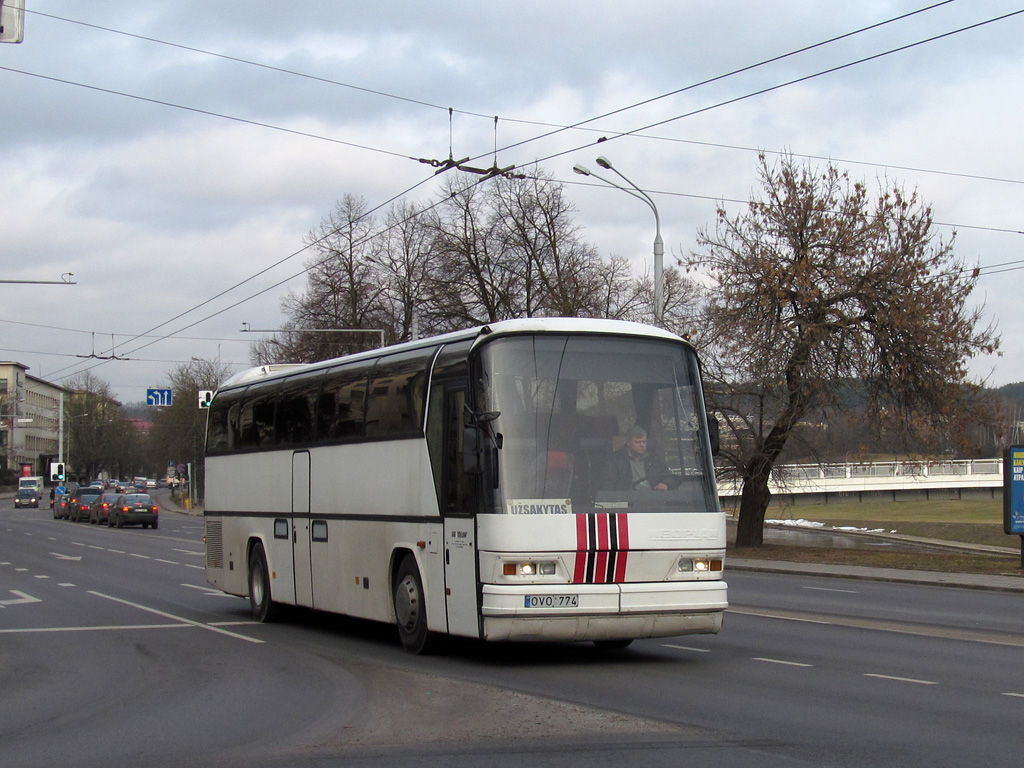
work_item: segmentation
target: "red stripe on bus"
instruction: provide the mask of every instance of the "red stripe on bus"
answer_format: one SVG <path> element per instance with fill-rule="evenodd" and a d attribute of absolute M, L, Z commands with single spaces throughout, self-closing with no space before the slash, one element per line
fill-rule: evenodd
<path fill-rule="evenodd" d="M 610 514 L 597 514 L 596 518 L 597 524 L 597 536 L 596 549 L 602 551 L 608 551 L 610 547 L 609 534 Z"/>
<path fill-rule="evenodd" d="M 574 583 L 585 583 L 586 565 L 588 554 L 588 536 L 587 531 L 588 525 L 587 516 L 582 514 L 576 514 L 576 521 L 577 541 L 575 570 L 573 579 Z"/>
<path fill-rule="evenodd" d="M 626 514 L 618 514 L 616 519 L 618 538 L 618 549 L 619 553 L 615 565 L 614 582 L 620 583 L 625 581 L 626 566 L 629 546 L 628 527 L 628 519 Z"/>

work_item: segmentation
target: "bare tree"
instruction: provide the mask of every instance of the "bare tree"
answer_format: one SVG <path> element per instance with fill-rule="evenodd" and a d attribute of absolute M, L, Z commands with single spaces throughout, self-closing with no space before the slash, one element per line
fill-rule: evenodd
<path fill-rule="evenodd" d="M 434 314 L 452 329 L 482 324 L 517 315 L 516 307 L 523 290 L 518 269 L 507 251 L 506 244 L 496 234 L 498 223 L 493 213 L 492 203 L 486 187 L 482 184 L 451 176 L 446 180 L 442 201 L 431 208 L 425 218 L 426 224 L 433 232 L 434 254 L 430 303 Z"/>
<path fill-rule="evenodd" d="M 326 329 L 366 330 L 383 328 L 388 318 L 388 308 L 385 299 L 385 282 L 377 265 L 383 251 L 383 243 L 376 233 L 374 220 L 368 215 L 365 200 L 346 194 L 336 205 L 335 209 L 307 238 L 314 256 L 305 264 L 308 268 L 306 290 L 301 294 L 288 293 L 282 301 L 282 308 L 289 318 L 285 327 L 290 329 L 272 339 L 259 342 L 252 347 L 251 356 L 255 364 L 274 362 L 313 362 L 378 346 L 380 338 L 372 333 L 304 333 L 302 329 Z"/>
<path fill-rule="evenodd" d="M 137 462 L 142 441 L 138 431 L 121 412 L 121 404 L 115 399 L 109 385 L 87 370 L 63 383 L 72 392 L 65 402 L 67 453 L 69 468 L 79 479 L 90 480 L 105 472 L 115 477 L 127 471 Z"/>
<path fill-rule="evenodd" d="M 362 199 L 347 194 L 308 240 L 314 249 L 304 293 L 287 295 L 282 303 L 290 330 L 254 345 L 250 353 L 255 363 L 314 361 L 371 347 L 373 339 L 307 333 L 300 329 L 353 328 L 384 328 L 390 342 L 410 339 L 416 322 L 419 334 L 434 334 L 509 318 L 539 316 L 576 316 L 609 317 L 649 322 L 654 318 L 650 281 L 633 276 L 626 260 L 615 256 L 605 262 L 572 221 L 573 207 L 561 186 L 539 169 L 527 177 L 482 179 L 448 176 L 438 200 L 422 207 L 411 204 L 393 205 L 380 227 L 368 216 Z M 666 272 L 666 317 L 670 326 L 690 331 L 695 284 L 674 269 Z"/>
<path fill-rule="evenodd" d="M 953 240 L 944 241 L 933 232 L 932 211 L 917 196 L 885 181 L 873 203 L 866 188 L 830 164 L 823 170 L 798 165 L 788 156 L 771 167 L 762 156 L 759 168 L 763 197 L 752 199 L 745 213 L 733 216 L 720 209 L 715 232 L 700 231 L 697 242 L 704 250 L 693 255 L 692 264 L 705 269 L 713 282 L 702 324 L 706 369 L 712 383 L 707 392 L 730 434 L 723 457 L 743 481 L 737 544 L 757 547 L 763 542 L 763 521 L 770 498 L 768 479 L 788 440 L 813 407 L 833 404 L 837 381 L 860 379 L 877 422 L 893 433 L 921 433 L 925 428 L 946 429 L 970 412 L 978 388 L 967 380 L 966 363 L 973 355 L 995 351 L 999 342 L 992 326 L 979 328 L 983 310 L 966 306 L 978 276 L 953 255 Z"/>
<path fill-rule="evenodd" d="M 203 463 L 207 410 L 200 408 L 198 395 L 201 390 L 215 390 L 230 377 L 231 366 L 218 360 L 193 358 L 190 362 L 177 365 L 169 375 L 170 386 L 172 390 L 172 405 L 160 408 L 154 415 L 152 428 L 149 435 L 149 473 L 166 467 L 171 463 L 192 463 L 197 488 L 203 488 Z"/>

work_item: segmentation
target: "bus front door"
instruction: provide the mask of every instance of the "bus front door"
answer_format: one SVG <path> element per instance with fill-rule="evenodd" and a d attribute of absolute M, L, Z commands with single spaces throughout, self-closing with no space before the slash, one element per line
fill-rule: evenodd
<path fill-rule="evenodd" d="M 311 474 L 310 452 L 306 451 L 298 451 L 293 454 L 292 463 L 292 488 L 291 533 L 294 571 L 295 603 L 300 606 L 313 607 L 313 592 L 311 554 L 310 488 Z"/>
<path fill-rule="evenodd" d="M 442 510 L 444 522 L 445 587 L 448 633 L 472 637 L 480 637 L 480 625 L 478 605 L 478 592 L 476 522 L 473 506 L 475 495 L 470 492 L 472 479 L 465 473 L 463 459 L 466 393 L 464 388 L 449 387 L 446 399 L 444 476 L 442 486 Z"/>

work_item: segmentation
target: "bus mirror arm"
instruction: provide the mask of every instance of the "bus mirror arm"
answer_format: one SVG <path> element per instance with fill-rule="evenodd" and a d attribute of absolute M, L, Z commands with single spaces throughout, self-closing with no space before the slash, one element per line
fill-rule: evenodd
<path fill-rule="evenodd" d="M 480 412 L 475 411 L 467 405 L 464 405 L 464 409 L 469 417 L 469 424 L 480 425 L 489 423 L 497 419 L 500 415 L 500 411 Z"/>

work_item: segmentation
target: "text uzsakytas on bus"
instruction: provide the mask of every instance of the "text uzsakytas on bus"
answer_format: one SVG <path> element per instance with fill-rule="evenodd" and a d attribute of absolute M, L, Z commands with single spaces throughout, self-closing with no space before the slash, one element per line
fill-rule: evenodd
<path fill-rule="evenodd" d="M 403 645 L 419 653 L 442 633 L 489 640 L 588 640 L 616 647 L 637 638 L 719 632 L 728 600 L 722 569 L 726 543 L 725 519 L 718 503 L 712 457 L 718 426 L 705 413 L 697 355 L 689 343 L 659 328 L 617 321 L 549 318 L 514 320 L 309 365 L 264 367 L 238 374 L 217 390 L 210 408 L 206 449 L 205 511 L 208 582 L 231 594 L 249 597 L 255 618 L 266 621 L 285 603 L 397 624 Z"/>

